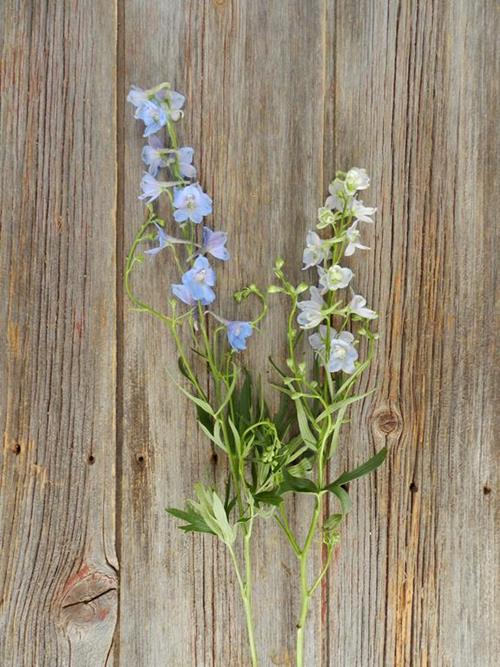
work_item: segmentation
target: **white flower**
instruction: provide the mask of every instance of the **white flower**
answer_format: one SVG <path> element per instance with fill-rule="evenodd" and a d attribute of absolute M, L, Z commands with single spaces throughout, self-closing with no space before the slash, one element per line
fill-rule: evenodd
<path fill-rule="evenodd" d="M 327 271 L 321 267 L 318 267 L 319 278 L 320 276 L 319 282 L 322 287 L 321 293 L 323 294 L 328 290 L 332 291 L 347 287 L 354 274 L 349 268 L 345 268 L 338 265 L 332 265 Z"/>
<path fill-rule="evenodd" d="M 329 208 L 325 207 L 318 208 L 318 221 L 317 225 L 316 225 L 318 229 L 322 229 L 330 225 L 334 226 L 335 220 L 335 215 Z"/>
<path fill-rule="evenodd" d="M 353 373 L 355 369 L 355 362 L 358 358 L 358 353 L 356 349 L 352 344 L 354 337 L 351 333 L 344 331 L 334 337 L 330 341 L 330 356 L 327 367 L 328 371 L 333 373 L 341 370 L 349 374 Z"/>
<path fill-rule="evenodd" d="M 348 195 L 353 195 L 359 190 L 363 190 L 369 187 L 370 183 L 370 179 L 367 174 L 365 169 L 355 168 L 351 168 L 346 175 L 344 184 L 345 190 Z"/>
<path fill-rule="evenodd" d="M 371 216 L 375 213 L 377 209 L 372 207 L 368 207 L 363 204 L 363 202 L 356 199 L 353 199 L 351 206 L 351 211 L 357 220 L 368 223 L 373 223 Z"/>
<path fill-rule="evenodd" d="M 325 317 L 321 310 L 325 305 L 325 303 L 318 288 L 313 286 L 310 289 L 310 295 L 311 299 L 297 303 L 298 309 L 302 311 L 298 316 L 297 320 L 300 327 L 304 329 L 310 329 L 315 327 L 321 323 Z"/>
<path fill-rule="evenodd" d="M 339 179 L 335 179 L 329 186 L 330 195 L 325 202 L 325 206 L 330 209 L 335 210 L 343 211 L 346 198 L 346 191 L 344 187 L 344 182 Z"/>
<path fill-rule="evenodd" d="M 303 270 L 307 269 L 318 264 L 324 260 L 330 258 L 330 249 L 328 241 L 325 241 L 319 237 L 319 235 L 312 231 L 308 231 L 306 239 L 306 247 L 303 254 L 303 261 L 304 265 Z"/>
<path fill-rule="evenodd" d="M 363 296 L 355 294 L 349 304 L 349 308 L 351 312 L 363 318 L 368 319 L 376 319 L 378 316 L 376 312 L 366 307 L 366 300 Z"/>
<path fill-rule="evenodd" d="M 329 333 L 330 337 L 329 349 L 330 351 L 328 362 L 326 365 L 324 356 L 326 345 L 326 341 L 328 334 L 328 329 L 326 325 L 321 325 L 318 332 L 309 336 L 309 341 L 316 354 L 327 368 L 329 372 L 335 372 L 342 370 L 347 373 L 352 373 L 355 368 L 354 363 L 358 358 L 358 352 L 352 344 L 354 337 L 351 333 L 345 331 L 338 334 L 335 329 L 331 328 Z"/>
<path fill-rule="evenodd" d="M 308 338 L 311 346 L 318 355 L 321 356 L 321 354 L 325 349 L 327 333 L 327 325 L 320 325 L 319 329 L 319 333 L 311 334 Z M 337 332 L 333 329 L 330 329 L 330 337 L 334 336 Z"/>
<path fill-rule="evenodd" d="M 345 252 L 345 256 L 349 256 L 353 255 L 356 249 L 369 249 L 369 247 L 362 245 L 359 241 L 360 237 L 360 233 L 357 227 L 358 221 L 355 221 L 350 228 L 346 230 L 346 235 L 348 242 Z"/>

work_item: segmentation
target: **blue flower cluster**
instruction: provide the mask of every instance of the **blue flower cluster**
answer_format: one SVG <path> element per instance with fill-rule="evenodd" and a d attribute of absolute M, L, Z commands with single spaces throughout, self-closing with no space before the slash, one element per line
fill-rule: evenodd
<path fill-rule="evenodd" d="M 166 192 L 172 205 L 174 219 L 182 228 L 186 225 L 200 225 L 212 212 L 212 199 L 202 189 L 199 183 L 193 181 L 198 173 L 193 165 L 193 147 L 178 147 L 172 124 L 182 117 L 185 97 L 170 88 L 170 84 L 164 83 L 147 90 L 132 86 L 127 99 L 135 108 L 135 118 L 144 121 L 144 137 L 148 137 L 148 144 L 142 149 L 142 158 L 147 168 L 141 182 L 142 193 L 138 198 L 150 204 Z M 176 298 L 190 307 L 207 306 L 215 302 L 216 275 L 207 258 L 207 254 L 222 261 L 230 259 L 226 248 L 227 234 L 203 226 L 201 244 L 168 235 L 156 222 L 158 246 L 145 251 L 148 255 L 155 255 L 165 248 L 177 244 L 185 244 L 197 247 L 197 252 L 186 260 L 189 267 L 183 274 L 180 283 L 171 285 L 172 292 Z M 251 322 L 229 321 L 210 313 L 225 325 L 228 342 L 233 349 L 239 351 L 246 349 L 246 339 L 254 332 Z M 167 147 L 157 133 L 167 127 L 171 145 Z M 158 180 L 160 169 L 168 169 L 169 180 Z"/>

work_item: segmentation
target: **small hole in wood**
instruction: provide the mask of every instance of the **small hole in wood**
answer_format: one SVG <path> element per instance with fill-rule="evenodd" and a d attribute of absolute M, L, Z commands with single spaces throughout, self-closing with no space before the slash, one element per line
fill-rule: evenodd
<path fill-rule="evenodd" d="M 485 495 L 489 495 L 491 493 L 492 489 L 487 485 L 486 484 L 483 488 L 483 494 Z"/>
<path fill-rule="evenodd" d="M 409 489 L 411 493 L 415 493 L 418 491 L 418 487 L 415 482 L 412 482 L 409 487 Z"/>
<path fill-rule="evenodd" d="M 19 455 L 21 451 L 21 447 L 19 443 L 16 443 L 12 449 L 13 453 L 14 453 L 17 455 Z"/>
<path fill-rule="evenodd" d="M 88 463 L 91 465 L 95 463 L 95 458 L 92 454 L 88 456 Z"/>
<path fill-rule="evenodd" d="M 145 459 L 144 455 L 140 454 L 136 456 L 136 459 L 139 464 L 143 464 L 145 460 Z"/>
<path fill-rule="evenodd" d="M 216 465 L 218 462 L 218 456 L 216 452 L 212 452 L 210 459 L 211 463 L 214 465 Z"/>

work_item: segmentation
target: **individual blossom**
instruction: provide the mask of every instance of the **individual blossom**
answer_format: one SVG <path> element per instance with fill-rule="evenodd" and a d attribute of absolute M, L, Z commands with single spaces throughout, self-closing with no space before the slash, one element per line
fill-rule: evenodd
<path fill-rule="evenodd" d="M 312 334 L 308 337 L 309 342 L 311 346 L 317 355 L 322 361 L 324 364 L 324 354 L 326 347 L 326 342 L 328 335 L 328 327 L 322 323 L 319 327 L 319 331 Z M 330 328 L 330 338 L 334 330 Z"/>
<path fill-rule="evenodd" d="M 180 300 L 184 303 L 190 306 L 194 306 L 197 304 L 197 300 L 193 298 L 192 294 L 187 286 L 182 284 L 173 284 L 171 287 L 172 293 Z"/>
<path fill-rule="evenodd" d="M 164 82 L 150 89 L 143 89 L 134 85 L 131 86 L 129 93 L 127 97 L 127 101 L 134 105 L 137 109 L 147 102 L 153 100 L 160 101 L 164 96 L 164 91 L 169 87 L 168 83 Z"/>
<path fill-rule="evenodd" d="M 352 298 L 349 304 L 349 308 L 350 312 L 359 316 L 365 319 L 376 319 L 378 316 L 376 312 L 366 307 L 366 300 L 363 296 L 355 294 Z"/>
<path fill-rule="evenodd" d="M 162 193 L 167 191 L 167 189 L 173 187 L 179 183 L 176 181 L 160 181 L 146 172 L 141 181 L 141 187 L 143 192 L 138 199 L 145 200 L 150 203 L 158 198 Z"/>
<path fill-rule="evenodd" d="M 301 311 L 297 318 L 297 321 L 300 327 L 304 329 L 310 329 L 316 327 L 324 320 L 325 316 L 322 310 L 325 306 L 325 303 L 318 288 L 313 285 L 310 289 L 310 300 L 308 300 L 297 302 L 297 308 Z"/>
<path fill-rule="evenodd" d="M 368 223 L 373 223 L 373 219 L 370 217 L 375 213 L 377 209 L 373 207 L 368 207 L 364 205 L 362 201 L 353 198 L 351 206 L 351 213 L 357 220 Z"/>
<path fill-rule="evenodd" d="M 347 172 L 344 183 L 345 192 L 350 196 L 354 195 L 357 191 L 367 189 L 370 184 L 370 179 L 367 174 L 366 170 L 354 167 Z"/>
<path fill-rule="evenodd" d="M 354 336 L 350 332 L 344 331 L 337 335 L 335 330 L 331 329 L 330 352 L 328 362 L 326 367 L 329 372 L 334 372 L 343 371 L 349 374 L 353 373 L 355 369 L 355 362 L 358 358 L 358 353 L 356 349 L 352 344 L 354 340 Z"/>
<path fill-rule="evenodd" d="M 148 100 L 138 107 L 136 111 L 135 117 L 144 121 L 145 128 L 143 136 L 147 137 L 157 132 L 166 125 L 168 118 L 167 112 L 164 105 L 155 100 Z"/>
<path fill-rule="evenodd" d="M 344 207 L 346 203 L 350 199 L 346 195 L 345 185 L 344 181 L 339 179 L 335 179 L 329 186 L 329 190 L 330 196 L 326 199 L 325 203 L 325 207 L 329 209 L 334 210 L 343 211 Z"/>
<path fill-rule="evenodd" d="M 253 327 L 249 322 L 241 321 L 230 321 L 226 323 L 227 329 L 227 336 L 229 344 L 234 350 L 241 351 L 246 350 L 246 340 L 253 332 Z"/>
<path fill-rule="evenodd" d="M 328 226 L 333 226 L 335 222 L 335 214 L 329 208 L 325 207 L 320 207 L 318 210 L 318 221 L 317 225 L 316 225 L 318 229 L 322 229 Z"/>
<path fill-rule="evenodd" d="M 212 303 L 215 299 L 215 294 L 212 288 L 215 284 L 216 280 L 215 274 L 208 261 L 205 257 L 199 255 L 194 262 L 192 268 L 182 275 L 182 284 L 187 287 L 194 300 L 199 301 L 204 305 Z"/>
<path fill-rule="evenodd" d="M 196 168 L 192 164 L 194 152 L 193 148 L 189 147 L 182 147 L 176 151 L 177 160 L 180 174 L 184 177 L 191 179 L 196 177 Z"/>
<path fill-rule="evenodd" d="M 345 256 L 349 256 L 353 255 L 356 249 L 369 249 L 369 247 L 364 245 L 360 243 L 360 233 L 357 227 L 358 221 L 355 221 L 346 231 L 346 237 L 348 241 L 345 251 Z"/>
<path fill-rule="evenodd" d="M 218 231 L 214 231 L 204 225 L 203 230 L 201 253 L 209 253 L 214 257 L 223 261 L 227 261 L 230 256 L 228 251 L 225 247 L 227 240 L 227 233 Z"/>
<path fill-rule="evenodd" d="M 148 171 L 152 176 L 156 176 L 160 168 L 166 167 L 168 163 L 167 157 L 168 151 L 164 148 L 163 143 L 160 138 L 155 135 L 151 135 L 148 140 L 148 145 L 144 146 L 142 152 L 142 158 L 145 164 L 149 167 Z"/>
<path fill-rule="evenodd" d="M 197 225 L 202 222 L 203 217 L 209 215 L 212 211 L 212 200 L 201 188 L 196 182 L 183 188 L 176 189 L 174 195 L 173 204 L 175 209 L 174 218 L 177 222 L 181 223 L 190 220 Z"/>
<path fill-rule="evenodd" d="M 303 270 L 310 268 L 329 258 L 331 253 L 329 242 L 322 239 L 314 231 L 308 231 L 306 238 L 306 247 L 303 253 L 303 261 L 304 265 Z"/>
<path fill-rule="evenodd" d="M 185 96 L 175 91 L 168 89 L 163 89 L 160 94 L 164 101 L 168 109 L 168 114 L 169 118 L 173 121 L 177 121 L 181 118 L 183 113 L 182 110 L 185 100 Z"/>
<path fill-rule="evenodd" d="M 322 287 L 321 293 L 323 294 L 328 291 L 333 291 L 347 287 L 354 274 L 349 268 L 342 267 L 338 265 L 333 265 L 326 270 L 319 266 L 318 268 L 319 278 L 319 282 Z"/>
<path fill-rule="evenodd" d="M 189 241 L 183 239 L 179 239 L 171 236 L 167 234 L 163 228 L 155 222 L 155 226 L 157 229 L 157 235 L 156 239 L 158 243 L 158 246 L 145 251 L 145 254 L 154 255 L 170 245 L 179 244 L 189 244 Z"/>

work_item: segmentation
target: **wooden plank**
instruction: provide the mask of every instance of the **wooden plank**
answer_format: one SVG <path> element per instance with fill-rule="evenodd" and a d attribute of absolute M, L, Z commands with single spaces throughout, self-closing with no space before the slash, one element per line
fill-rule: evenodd
<path fill-rule="evenodd" d="M 113 2 L 74 3 L 4 1 L 1 5 L 2 47 L 1 108 L 1 272 L 0 421 L 4 438 L 1 455 L 0 662 L 6 667 L 112 665 L 111 650 L 117 607 L 117 564 L 114 549 L 115 236 L 114 221 L 115 193 L 115 8 Z"/>
<path fill-rule="evenodd" d="M 355 502 L 326 596 L 329 611 L 324 665 L 437 665 L 486 667 L 498 663 L 498 613 L 494 582 L 498 580 L 498 550 L 494 521 L 493 397 L 494 379 L 493 351 L 496 332 L 491 311 L 494 289 L 491 211 L 496 210 L 498 199 L 491 189 L 491 176 L 496 167 L 494 112 L 498 103 L 498 74 L 493 71 L 498 60 L 494 50 L 496 8 L 492 2 L 328 2 L 327 133 L 336 143 L 326 156 L 325 172 L 354 165 L 368 167 L 375 185 L 368 199 L 379 206 L 377 226 L 365 233 L 375 252 L 354 258 L 361 291 L 381 313 L 378 361 L 367 383 L 381 387 L 376 397 L 358 409 L 344 444 L 344 460 L 352 465 L 385 443 L 391 447 L 390 462 L 378 475 L 355 485 Z"/>
<path fill-rule="evenodd" d="M 123 99 L 130 84 L 151 85 L 166 78 L 187 95 L 186 117 L 180 127 L 183 140 L 194 147 L 202 182 L 215 201 L 214 227 L 227 229 L 233 262 L 219 271 L 219 307 L 228 317 L 237 312 L 229 297 L 234 289 L 253 281 L 263 284 L 270 280 L 273 258 L 281 253 L 290 264 L 298 281 L 303 240 L 321 200 L 323 128 L 323 3 L 294 1 L 210 2 L 149 2 L 146 10 L 143 1 L 126 0 L 123 20 L 124 88 L 120 93 Z M 184 537 L 162 510 L 190 494 L 194 480 L 221 478 L 221 461 L 216 463 L 205 439 L 194 432 L 192 410 L 168 381 L 163 367 L 176 365 L 170 341 L 158 324 L 125 309 L 123 488 L 121 508 L 121 565 L 122 573 L 120 639 L 121 664 L 159 665 L 248 665 L 245 630 L 235 579 L 225 551 L 210 538 Z M 263 665 L 289 665 L 293 661 L 297 599 L 288 582 L 296 564 L 280 534 L 272 526 L 265 539 L 259 530 L 255 549 L 258 638 Z M 140 174 L 141 130 L 126 108 L 124 126 L 124 200 L 125 246 L 129 243 L 142 215 L 142 206 L 137 202 Z M 250 344 L 249 363 L 264 367 L 268 352 L 284 356 L 283 305 L 277 305 L 265 330 Z M 166 255 L 144 266 L 142 289 L 164 304 L 175 274 Z M 319 624 L 319 602 L 309 630 L 306 665 L 319 664 L 318 646 L 313 640 L 314 626 Z"/>

